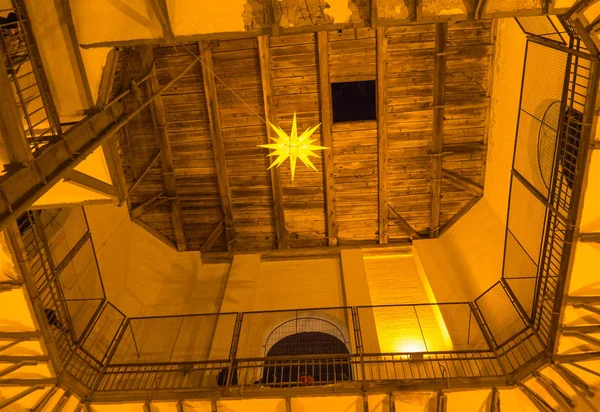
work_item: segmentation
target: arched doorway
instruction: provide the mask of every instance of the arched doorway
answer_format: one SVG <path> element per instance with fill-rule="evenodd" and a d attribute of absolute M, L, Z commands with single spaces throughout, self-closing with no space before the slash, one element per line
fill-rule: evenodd
<path fill-rule="evenodd" d="M 318 319 L 310 319 L 315 325 L 314 331 L 303 331 L 286 335 L 267 347 L 266 359 L 261 383 L 273 386 L 300 386 L 332 384 L 352 380 L 348 346 L 343 340 L 343 335 L 336 326 L 326 321 Z M 274 342 L 273 335 L 277 336 L 277 331 L 286 328 L 286 324 L 282 324 L 272 332 L 267 341 Z"/>

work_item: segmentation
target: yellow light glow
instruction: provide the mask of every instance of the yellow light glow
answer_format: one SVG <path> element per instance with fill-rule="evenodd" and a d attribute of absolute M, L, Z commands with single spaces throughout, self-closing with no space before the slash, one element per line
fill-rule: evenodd
<path fill-rule="evenodd" d="M 310 137 L 320 125 L 315 126 L 306 130 L 305 132 L 298 136 L 297 132 L 296 113 L 294 113 L 291 134 L 287 134 L 279 127 L 269 122 L 271 126 L 277 134 L 278 138 L 269 138 L 276 143 L 257 146 L 260 147 L 274 150 L 267 156 L 278 156 L 271 164 L 268 170 L 275 166 L 279 167 L 289 156 L 290 159 L 291 177 L 293 182 L 294 180 L 296 163 L 298 158 L 308 167 L 316 171 L 318 171 L 309 158 L 310 157 L 320 157 L 313 150 L 324 150 L 329 148 L 311 144 L 319 139 L 310 139 Z"/>
<path fill-rule="evenodd" d="M 423 341 L 413 341 L 401 340 L 395 344 L 395 353 L 409 353 L 428 352 Z"/>

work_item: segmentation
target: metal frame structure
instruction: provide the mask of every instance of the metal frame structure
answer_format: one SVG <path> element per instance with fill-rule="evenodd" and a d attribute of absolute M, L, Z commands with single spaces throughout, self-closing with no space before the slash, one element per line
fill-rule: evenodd
<path fill-rule="evenodd" d="M 469 310 L 469 338 L 472 318 L 485 341 L 485 348 L 462 350 L 426 350 L 397 352 L 365 351 L 365 341 L 377 326 L 372 317 L 378 306 L 298 310 L 320 312 L 337 311 L 343 314 L 350 336 L 352 353 L 336 355 L 300 355 L 271 358 L 244 356 L 241 346 L 250 316 L 267 316 L 262 312 L 179 316 L 178 331 L 174 341 L 161 350 L 170 351 L 169 361 L 155 362 L 117 361 L 121 348 L 129 343 L 128 332 L 134 339 L 133 319 L 129 319 L 103 296 L 82 333 L 76 336 L 60 281 L 61 274 L 91 238 L 85 222 L 82 234 L 60 261 L 55 261 L 52 242 L 46 238 L 45 226 L 39 212 L 26 212 L 19 220 L 20 227 L 13 225 L 8 229 L 13 243 L 22 254 L 21 269 L 38 321 L 49 320 L 46 309 L 51 309 L 66 328 L 46 323 L 42 329 L 50 356 L 63 384 L 85 400 L 112 401 L 152 399 L 169 399 L 261 396 L 277 385 L 262 385 L 250 381 L 266 364 L 282 367 L 292 365 L 351 365 L 354 380 L 336 379 L 326 385 L 314 387 L 302 394 L 386 392 L 400 388 L 442 390 L 451 386 L 465 388 L 520 385 L 522 379 L 552 361 L 561 374 L 569 375 L 559 366 L 564 363 L 575 362 L 583 356 L 594 357 L 599 353 L 553 356 L 569 268 L 572 263 L 572 243 L 575 238 L 590 144 L 599 75 L 597 53 L 585 39 L 579 37 L 571 22 L 560 19 L 565 31 L 560 33 L 561 40 L 548 39 L 548 33 L 531 31 L 529 41 L 566 54 L 566 62 L 561 111 L 567 113 L 580 105 L 583 118 L 562 117 L 558 130 L 565 130 L 569 138 L 564 145 L 556 144 L 550 191 L 545 195 L 536 191 L 535 186 L 513 166 L 512 183 L 517 181 L 545 206 L 544 228 L 536 274 L 536 300 L 529 315 L 505 276 L 474 301 L 448 304 L 466 306 Z M 227 342 L 217 356 L 213 356 L 212 340 L 204 354 L 171 362 L 184 323 L 191 317 L 228 317 Z M 97 147 L 153 101 L 176 78 L 133 111 L 122 116 L 116 124 L 102 120 L 101 138 L 93 139 L 85 150 Z M 571 184 L 566 183 L 561 169 L 566 162 L 574 162 L 575 178 Z M 300 381 L 280 382 L 278 386 L 292 393 Z M 396 306 L 413 309 L 423 341 L 425 337 L 417 312 L 418 305 Z M 226 370 L 225 385 L 214 386 L 214 377 Z M 566 145 L 576 145 L 578 154 L 575 161 L 565 149 Z M 115 105 L 131 91 L 125 91 L 105 107 Z M 585 386 L 571 377 L 567 380 L 585 393 Z M 522 390 L 538 404 L 538 399 L 524 385 Z M 210 321 L 214 337 L 221 321 Z M 569 40 L 567 46 L 561 43 L 565 32 Z M 10 217 L 17 214 L 20 207 L 10 211 Z M 425 305 L 437 310 L 445 305 Z M 502 317 L 507 318 L 512 327 L 504 325 Z M 141 349 L 132 341 L 139 358 Z M 498 315 L 499 302 L 505 310 Z M 269 314 L 281 315 L 284 311 L 274 311 Z M 539 377 L 542 385 L 551 385 Z"/>

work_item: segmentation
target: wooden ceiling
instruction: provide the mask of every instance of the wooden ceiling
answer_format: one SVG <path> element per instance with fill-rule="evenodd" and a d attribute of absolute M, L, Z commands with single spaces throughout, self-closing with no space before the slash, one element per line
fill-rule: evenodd
<path fill-rule="evenodd" d="M 165 47 L 126 48 L 119 52 L 114 73 L 113 96 L 149 72 L 153 61 L 157 80 L 124 101 L 133 110 L 141 99 L 169 82 L 200 55 L 202 62 L 191 69 L 121 132 L 113 149 L 119 155 L 132 218 L 156 236 L 181 250 L 238 251 L 400 242 L 410 238 L 438 236 L 471 207 L 483 193 L 494 45 L 492 21 L 471 21 L 366 29 L 359 29 L 196 43 Z M 328 149 L 315 163 L 318 173 L 299 165 L 292 183 L 288 162 L 268 172 L 268 151 L 256 146 L 265 143 L 272 132 L 262 120 L 266 119 L 288 131 L 295 111 L 300 130 L 322 123 L 315 134 Z M 330 82 L 377 80 L 378 120 L 333 124 Z"/>

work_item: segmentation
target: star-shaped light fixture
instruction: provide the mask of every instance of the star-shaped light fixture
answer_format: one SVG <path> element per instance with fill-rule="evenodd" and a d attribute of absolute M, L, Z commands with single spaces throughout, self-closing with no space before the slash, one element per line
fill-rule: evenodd
<path fill-rule="evenodd" d="M 320 125 L 309 128 L 298 137 L 297 131 L 296 114 L 294 112 L 291 135 L 287 135 L 281 128 L 269 122 L 270 126 L 274 129 L 278 136 L 277 138 L 269 138 L 276 143 L 257 146 L 260 147 L 274 150 L 267 156 L 278 156 L 271 164 L 268 170 L 275 166 L 279 167 L 289 156 L 290 159 L 291 173 L 292 183 L 294 180 L 296 163 L 298 158 L 308 167 L 316 171 L 318 171 L 309 158 L 310 157 L 320 157 L 313 150 L 324 150 L 329 148 L 312 144 L 319 139 L 310 139 L 310 137 Z"/>

